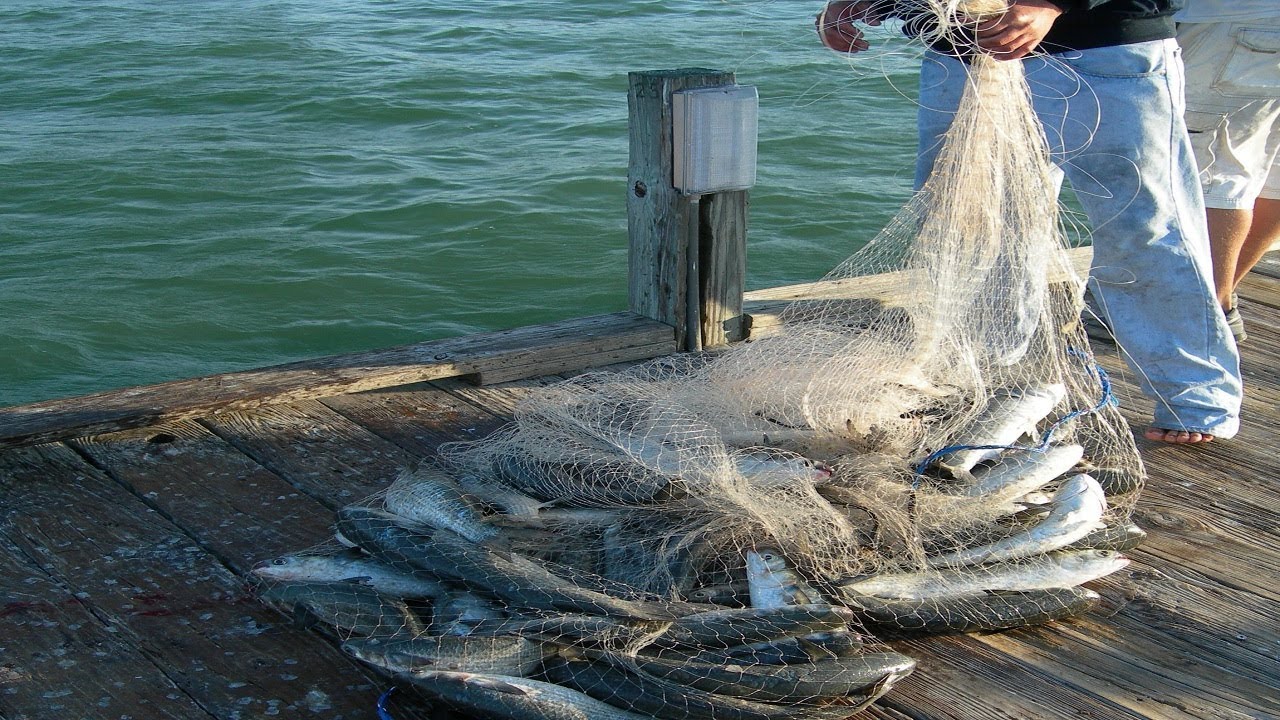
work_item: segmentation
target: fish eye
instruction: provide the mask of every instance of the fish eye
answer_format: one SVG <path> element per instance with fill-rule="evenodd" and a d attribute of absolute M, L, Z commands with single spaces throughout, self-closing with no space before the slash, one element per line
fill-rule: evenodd
<path fill-rule="evenodd" d="M 271 564 L 275 566 L 282 566 L 288 564 L 288 560 L 284 558 L 276 558 L 271 561 Z"/>

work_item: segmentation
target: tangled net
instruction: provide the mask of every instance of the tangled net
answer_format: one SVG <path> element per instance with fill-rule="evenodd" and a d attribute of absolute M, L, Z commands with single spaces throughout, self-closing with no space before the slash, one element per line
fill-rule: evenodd
<path fill-rule="evenodd" d="M 907 634 L 1001 629 L 1049 621 L 1084 612 L 1099 598 L 1081 585 L 1118 569 L 1144 533 L 1128 521 L 1145 473 L 1079 322 L 1083 282 L 1069 262 L 1045 145 L 1019 65 L 980 58 L 930 181 L 880 235 L 824 278 L 831 298 L 793 302 L 778 333 L 713 354 L 667 357 L 620 372 L 592 372 L 535 392 L 518 407 L 512 424 L 481 441 L 443 446 L 436 461 L 404 472 L 381 496 L 338 513 L 338 537 L 346 547 L 277 558 L 259 568 L 264 599 L 321 620 L 350 654 L 463 710 L 485 717 L 837 718 L 861 711 L 914 669 L 915 663 L 876 638 Z M 886 289 L 870 299 L 839 298 L 862 281 Z"/>

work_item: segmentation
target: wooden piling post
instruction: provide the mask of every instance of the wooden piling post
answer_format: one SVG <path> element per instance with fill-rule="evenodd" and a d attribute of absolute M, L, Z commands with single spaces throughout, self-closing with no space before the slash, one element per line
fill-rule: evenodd
<path fill-rule="evenodd" d="M 688 347 L 688 332 L 701 332 L 702 346 L 710 348 L 741 338 L 742 297 L 744 289 L 748 194 L 747 190 L 704 195 L 700 204 L 689 203 L 673 186 L 672 117 L 672 93 L 685 89 L 732 85 L 736 77 L 730 72 L 701 69 L 631 72 L 629 93 L 630 145 L 627 203 L 629 231 L 629 299 L 632 312 L 675 326 L 678 346 Z M 688 252 L 698 252 L 701 318 L 688 318 L 686 297 Z M 697 237 L 692 239 L 688 214 L 692 206 L 700 208 Z"/>

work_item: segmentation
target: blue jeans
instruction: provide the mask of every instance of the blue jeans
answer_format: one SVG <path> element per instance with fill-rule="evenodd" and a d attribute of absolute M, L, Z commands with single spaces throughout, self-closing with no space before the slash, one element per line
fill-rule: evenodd
<path fill-rule="evenodd" d="M 1036 113 L 1045 131 L 1054 162 L 1069 181 L 1092 226 L 1093 265 L 1089 285 L 1129 363 L 1156 404 L 1154 426 L 1230 437 L 1238 431 L 1242 391 L 1238 352 L 1214 292 L 1203 200 L 1184 122 L 1183 70 L 1177 44 L 1169 39 L 1023 59 Z M 942 136 L 948 128 L 964 88 L 967 67 L 956 59 L 928 52 L 921 68 L 918 122 L 920 142 L 915 184 L 920 187 L 932 168 Z"/>

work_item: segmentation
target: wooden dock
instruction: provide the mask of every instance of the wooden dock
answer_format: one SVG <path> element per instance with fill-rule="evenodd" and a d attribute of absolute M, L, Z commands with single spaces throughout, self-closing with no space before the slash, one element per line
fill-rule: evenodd
<path fill-rule="evenodd" d="M 517 401 L 531 388 L 586 366 L 635 361 L 676 351 L 671 328 L 626 314 L 560 324 L 0 410 L 0 705 L 3 720 L 86 718 L 371 718 L 388 682 L 250 595 L 243 578 L 256 562 L 328 541 L 335 509 L 382 490 L 399 470 L 431 455 L 442 442 L 480 438 L 507 422 Z M 1280 258 L 1273 252 L 1249 279 L 1241 296 L 1251 338 L 1242 347 L 1248 393 L 1240 436 L 1197 449 L 1140 443 L 1151 474 L 1134 519 L 1151 534 L 1126 570 L 1095 584 L 1105 603 L 1084 617 L 1028 629 L 985 635 L 936 636 L 894 644 L 920 661 L 917 671 L 862 716 L 881 719 L 1058 718 L 1260 719 L 1280 717 L 1280 446 Z M 1113 351 L 1099 350 L 1134 427 L 1141 431 L 1150 409 Z M 403 692 L 391 704 L 396 719 L 446 717 Z M 764 318 L 782 292 L 747 294 L 746 312 Z"/>

